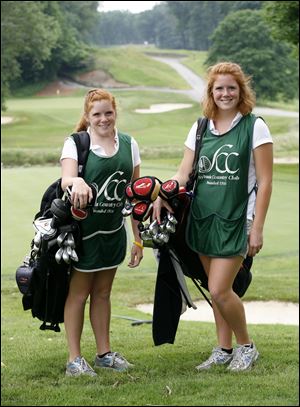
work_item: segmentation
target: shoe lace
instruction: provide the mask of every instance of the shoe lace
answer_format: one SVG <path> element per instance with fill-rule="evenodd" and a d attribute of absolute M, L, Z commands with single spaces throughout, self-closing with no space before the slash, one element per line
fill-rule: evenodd
<path fill-rule="evenodd" d="M 210 359 L 214 359 L 213 360 L 218 357 L 221 356 L 223 356 L 224 352 L 221 348 L 214 348 L 210 357 Z"/>
<path fill-rule="evenodd" d="M 80 361 L 80 364 L 83 371 L 92 371 L 92 369 L 83 357 L 82 357 Z"/>
<path fill-rule="evenodd" d="M 247 358 L 249 353 L 251 353 L 252 349 L 250 347 L 240 346 L 235 351 L 234 356 L 232 362 L 232 366 L 239 366 L 242 362 L 243 364 L 243 360 Z"/>
<path fill-rule="evenodd" d="M 124 363 L 128 363 L 127 361 L 120 353 L 116 352 L 114 354 L 114 359 L 119 362 Z"/>

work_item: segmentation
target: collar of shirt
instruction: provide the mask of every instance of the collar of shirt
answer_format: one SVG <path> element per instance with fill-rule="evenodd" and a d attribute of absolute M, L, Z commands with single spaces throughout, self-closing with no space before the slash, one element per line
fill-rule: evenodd
<path fill-rule="evenodd" d="M 107 155 L 103 148 L 99 145 L 95 144 L 91 144 L 90 149 L 98 155 L 104 156 L 108 156 Z M 118 132 L 117 128 L 114 129 L 115 133 L 115 138 L 114 136 L 115 144 L 114 146 L 115 152 L 118 150 L 119 146 L 119 141 Z M 88 127 L 87 131 L 89 134 L 90 136 L 90 127 Z"/>
<path fill-rule="evenodd" d="M 236 126 L 243 116 L 242 115 L 240 112 L 238 112 L 232 121 L 230 126 L 228 130 L 228 131 L 232 129 L 232 128 Z M 213 120 L 210 120 L 209 122 L 209 126 L 211 133 L 215 135 L 219 135 L 219 131 L 216 129 L 215 128 Z"/>

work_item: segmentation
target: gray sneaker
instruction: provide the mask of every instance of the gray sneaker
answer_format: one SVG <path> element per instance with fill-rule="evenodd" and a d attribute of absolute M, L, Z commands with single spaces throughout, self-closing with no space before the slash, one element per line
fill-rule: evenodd
<path fill-rule="evenodd" d="M 82 375 L 97 376 L 96 372 L 92 369 L 92 368 L 86 361 L 83 357 L 78 356 L 72 361 L 67 363 L 66 368 L 66 375 L 69 376 L 77 376 Z"/>
<path fill-rule="evenodd" d="M 133 365 L 126 360 L 123 356 L 116 352 L 110 352 L 101 358 L 97 355 L 95 359 L 95 368 L 109 368 L 120 372 L 128 370 L 129 368 L 133 366 Z"/>
<path fill-rule="evenodd" d="M 238 345 L 238 346 L 234 351 L 234 355 L 232 360 L 230 364 L 227 369 L 233 371 L 237 372 L 238 371 L 242 371 L 250 369 L 255 362 L 258 358 L 259 357 L 259 353 L 256 348 L 254 344 L 253 343 L 253 347 L 248 346 L 244 346 Z"/>
<path fill-rule="evenodd" d="M 233 356 L 233 352 L 229 354 L 221 349 L 220 347 L 217 347 L 212 350 L 212 353 L 210 357 L 205 361 L 196 367 L 198 371 L 210 369 L 212 366 L 217 365 L 224 365 L 232 361 Z"/>

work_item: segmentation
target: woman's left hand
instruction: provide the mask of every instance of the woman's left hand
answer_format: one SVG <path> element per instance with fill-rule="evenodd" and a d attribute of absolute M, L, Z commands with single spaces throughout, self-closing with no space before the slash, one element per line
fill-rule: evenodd
<path fill-rule="evenodd" d="M 263 235 L 261 231 L 257 230 L 254 228 L 252 228 L 250 233 L 248 242 L 249 244 L 248 255 L 252 257 L 253 257 L 260 252 L 259 251 L 262 249 L 263 243 Z"/>
<path fill-rule="evenodd" d="M 128 262 L 128 267 L 132 268 L 137 267 L 140 263 L 143 257 L 143 247 L 142 243 L 137 244 L 138 242 L 132 244 L 131 254 L 131 258 L 129 264 Z"/>

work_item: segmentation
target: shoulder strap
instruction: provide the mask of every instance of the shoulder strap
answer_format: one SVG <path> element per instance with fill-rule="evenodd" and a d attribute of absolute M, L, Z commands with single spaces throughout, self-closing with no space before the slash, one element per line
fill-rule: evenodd
<path fill-rule="evenodd" d="M 89 135 L 86 131 L 82 131 L 80 132 L 74 133 L 70 136 L 73 137 L 73 138 L 77 148 L 78 158 L 78 175 L 83 178 L 85 166 L 89 152 L 90 144 L 90 139 Z"/>
<path fill-rule="evenodd" d="M 193 165 L 193 171 L 195 171 L 199 159 L 199 155 L 202 145 L 203 136 L 207 126 L 208 120 L 208 119 L 204 117 L 205 118 L 199 118 L 197 122 L 198 122 L 197 130 L 196 134 L 195 153 Z"/>
<path fill-rule="evenodd" d="M 40 208 L 39 212 L 35 215 L 34 220 L 41 216 L 51 216 L 51 213 L 49 214 L 50 207 L 52 202 L 55 198 L 61 198 L 64 193 L 61 186 L 61 178 L 52 183 L 47 189 L 44 193 L 40 204 Z M 73 138 L 77 148 L 78 156 L 78 175 L 83 177 L 84 169 L 87 159 L 89 152 L 90 143 L 90 139 L 89 134 L 85 131 L 80 131 L 82 132 L 75 133 L 70 136 Z"/>
<path fill-rule="evenodd" d="M 189 179 L 186 186 L 187 190 L 193 190 L 196 182 L 197 176 L 197 166 L 199 158 L 200 150 L 202 146 L 202 141 L 204 133 L 207 127 L 208 120 L 205 116 L 204 118 L 199 118 L 197 122 L 198 123 L 197 128 L 196 134 L 195 151 L 194 159 L 192 169 L 192 171 L 189 176 Z"/>

